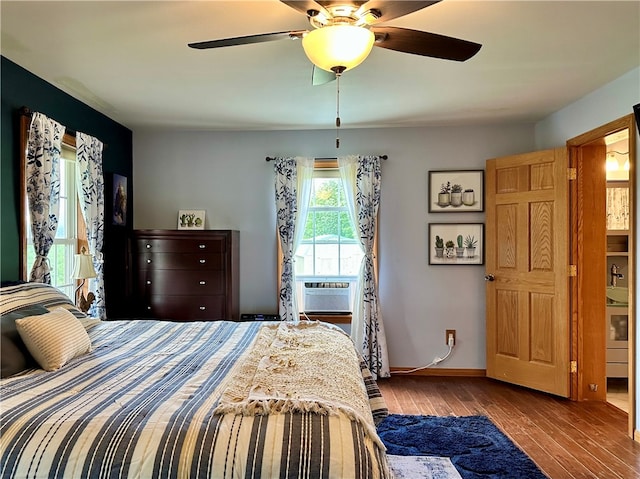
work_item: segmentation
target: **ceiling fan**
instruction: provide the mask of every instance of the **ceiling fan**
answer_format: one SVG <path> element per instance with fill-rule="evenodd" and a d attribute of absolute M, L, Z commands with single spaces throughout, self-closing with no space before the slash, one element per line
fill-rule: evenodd
<path fill-rule="evenodd" d="M 440 1 L 413 1 L 371 0 L 367 1 L 347 0 L 307 0 L 295 1 L 279 0 L 283 3 L 307 16 L 312 28 L 308 30 L 301 30 L 267 33 L 223 39 L 189 43 L 189 47 L 197 49 L 206 49 L 265 42 L 286 39 L 301 39 L 305 52 L 314 65 L 324 71 L 314 68 L 313 85 L 325 83 L 334 79 L 345 71 L 359 65 L 369 54 L 373 46 L 418 55 L 456 61 L 464 61 L 475 55 L 480 49 L 481 45 L 473 42 L 432 33 L 397 27 L 376 25 L 428 7 Z"/>

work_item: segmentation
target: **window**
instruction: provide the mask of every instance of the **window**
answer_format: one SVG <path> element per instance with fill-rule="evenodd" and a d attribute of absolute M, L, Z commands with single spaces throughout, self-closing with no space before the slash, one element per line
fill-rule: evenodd
<path fill-rule="evenodd" d="M 75 160 L 76 156 L 75 137 L 65 133 L 63 140 L 60 161 L 60 191 L 59 220 L 53 245 L 48 255 L 52 284 L 68 296 L 74 299 L 74 293 L 76 286 L 76 281 L 72 278 L 74 255 L 79 249 L 80 244 L 87 245 L 84 219 L 79 209 L 76 181 L 76 169 Z M 26 194 L 26 188 L 23 186 L 22 213 L 21 217 L 23 221 L 21 230 L 22 240 L 22 273 L 24 281 L 29 279 L 31 268 L 35 260 L 35 252 L 33 245 L 30 216 Z M 22 128 L 23 145 L 21 159 L 22 182 L 25 184 L 24 174 L 26 162 L 26 153 L 29 121 L 29 117 L 23 115 Z"/>
<path fill-rule="evenodd" d="M 349 314 L 352 310 L 354 291 L 363 255 L 359 242 L 354 234 L 354 227 L 348 212 L 342 181 L 336 163 L 332 162 L 331 167 L 315 167 L 309 209 L 302 241 L 295 255 L 298 303 L 301 312 L 330 314 L 341 313 Z"/>
<path fill-rule="evenodd" d="M 301 319 L 309 318 L 330 322 L 347 324 L 351 322 L 355 293 L 363 255 L 348 212 L 345 194 L 336 159 L 316 159 L 310 204 L 302 241 L 295 255 L 296 286 L 297 302 Z M 277 238 L 278 258 L 277 280 L 280 285 L 283 257 L 279 236 L 276 231 Z M 377 271 L 377 255 L 373 255 L 374 271 Z M 374 249 L 378 249 L 376 238 Z"/>

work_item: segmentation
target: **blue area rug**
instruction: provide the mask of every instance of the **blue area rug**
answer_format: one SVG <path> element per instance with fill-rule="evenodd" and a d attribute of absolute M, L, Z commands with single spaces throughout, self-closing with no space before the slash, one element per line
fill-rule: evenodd
<path fill-rule="evenodd" d="M 453 417 L 398 415 L 391 414 L 377 426 L 379 435 L 386 446 L 388 454 L 406 456 L 440 456 L 449 458 L 463 479 L 547 479 L 529 457 L 523 452 L 485 416 Z"/>

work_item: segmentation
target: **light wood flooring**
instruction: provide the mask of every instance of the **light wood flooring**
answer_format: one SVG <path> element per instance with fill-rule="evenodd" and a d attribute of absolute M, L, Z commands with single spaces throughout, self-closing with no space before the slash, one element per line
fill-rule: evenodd
<path fill-rule="evenodd" d="M 607 378 L 607 402 L 608 402 L 622 410 L 628 413 L 629 407 L 628 380 L 625 378 Z"/>
<path fill-rule="evenodd" d="M 595 478 L 602 479 L 640 479 L 640 444 L 632 440 L 627 434 L 627 414 L 606 402 L 575 402 L 485 378 L 413 376 L 395 375 L 391 378 L 378 380 L 378 384 L 387 403 L 390 413 L 401 414 L 448 416 L 486 415 L 529 456 L 550 479 L 561 479 Z"/>

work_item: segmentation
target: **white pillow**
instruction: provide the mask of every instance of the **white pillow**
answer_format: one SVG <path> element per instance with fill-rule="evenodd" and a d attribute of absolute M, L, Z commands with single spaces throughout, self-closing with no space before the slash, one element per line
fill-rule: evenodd
<path fill-rule="evenodd" d="M 57 370 L 70 360 L 75 357 L 91 351 L 91 344 L 89 336 L 80 321 L 70 312 L 63 308 L 57 308 L 49 313 L 15 320 L 17 330 L 30 353 L 44 370 L 51 371 Z"/>

